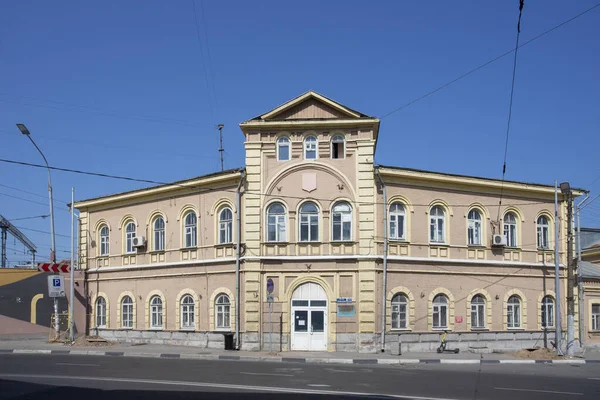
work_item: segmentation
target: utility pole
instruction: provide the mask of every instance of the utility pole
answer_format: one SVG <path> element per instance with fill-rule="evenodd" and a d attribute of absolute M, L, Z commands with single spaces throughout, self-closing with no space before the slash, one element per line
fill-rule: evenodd
<path fill-rule="evenodd" d="M 74 295 L 74 267 L 75 269 L 74 260 L 74 187 L 72 187 L 72 197 L 70 206 L 71 216 L 71 248 L 70 283 L 69 313 L 69 339 L 72 343 L 74 340 L 74 304 L 75 300 Z"/>
<path fill-rule="evenodd" d="M 566 297 L 567 305 L 567 356 L 572 357 L 574 354 L 574 316 L 575 312 L 574 293 L 574 288 L 575 284 L 574 279 L 573 238 L 573 198 L 571 189 L 568 183 L 560 183 L 561 191 L 567 196 L 567 293 Z"/>
<path fill-rule="evenodd" d="M 555 317 L 555 340 L 557 355 L 563 355 L 561 346 L 562 336 L 561 326 L 560 297 L 560 269 L 559 246 L 559 225 L 558 188 L 557 181 L 555 181 L 555 253 L 555 292 L 556 296 Z"/>
<path fill-rule="evenodd" d="M 224 126 L 223 124 L 218 124 L 218 127 L 220 139 L 220 147 L 219 149 L 221 166 L 221 171 L 224 171 L 224 156 L 223 139 L 222 130 Z"/>

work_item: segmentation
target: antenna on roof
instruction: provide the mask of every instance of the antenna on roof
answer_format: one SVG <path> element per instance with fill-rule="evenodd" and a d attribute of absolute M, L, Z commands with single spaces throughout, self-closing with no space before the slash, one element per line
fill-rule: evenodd
<path fill-rule="evenodd" d="M 222 130 L 224 126 L 223 124 L 218 124 L 218 127 L 220 139 L 220 147 L 218 150 L 220 154 L 221 170 L 222 171 L 224 171 L 224 156 L 223 139 Z"/>

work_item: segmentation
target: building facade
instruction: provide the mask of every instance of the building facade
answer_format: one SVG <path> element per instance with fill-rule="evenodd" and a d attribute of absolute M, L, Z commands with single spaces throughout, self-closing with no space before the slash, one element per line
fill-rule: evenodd
<path fill-rule="evenodd" d="M 581 228 L 579 234 L 581 245 L 581 250 L 580 259 L 578 263 L 578 280 L 583 309 L 581 313 L 583 318 L 580 321 L 580 335 L 585 346 L 591 346 L 600 347 L 600 229 L 586 228 Z"/>
<path fill-rule="evenodd" d="M 245 137 L 246 167 L 160 186 L 76 202 L 81 215 L 80 238 L 81 265 L 85 268 L 90 305 L 90 332 L 121 340 L 222 347 L 226 337 L 234 335 L 236 348 L 251 350 L 354 351 L 375 352 L 401 345 L 403 350 L 432 350 L 438 346 L 440 332 L 447 331 L 456 348 L 506 349 L 549 344 L 554 332 L 556 299 L 554 291 L 554 187 L 375 165 L 373 161 L 381 122 L 375 119 L 311 91 L 239 125 Z M 561 195 L 559 208 L 561 281 L 565 290 L 565 229 L 566 203 Z"/>

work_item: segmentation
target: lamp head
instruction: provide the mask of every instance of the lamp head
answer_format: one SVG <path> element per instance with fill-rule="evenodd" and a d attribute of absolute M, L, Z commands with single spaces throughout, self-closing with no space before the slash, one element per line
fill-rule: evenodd
<path fill-rule="evenodd" d="M 560 188 L 560 189 L 563 194 L 568 194 L 572 191 L 571 190 L 569 182 L 563 182 L 559 184 Z"/>
<path fill-rule="evenodd" d="M 23 124 L 18 123 L 16 125 L 21 132 L 22 134 L 26 135 L 30 135 L 30 133 L 26 126 Z"/>

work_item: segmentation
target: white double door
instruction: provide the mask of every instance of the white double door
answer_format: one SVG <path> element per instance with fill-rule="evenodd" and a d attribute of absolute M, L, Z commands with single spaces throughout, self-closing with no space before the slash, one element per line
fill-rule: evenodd
<path fill-rule="evenodd" d="M 296 289 L 292 298 L 291 320 L 291 350 L 310 351 L 327 351 L 327 334 L 328 330 L 327 311 L 327 302 L 325 293 L 321 287 L 314 283 L 307 283 Z"/>

